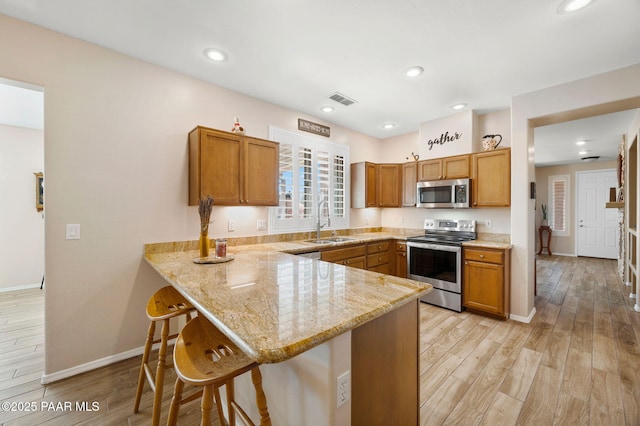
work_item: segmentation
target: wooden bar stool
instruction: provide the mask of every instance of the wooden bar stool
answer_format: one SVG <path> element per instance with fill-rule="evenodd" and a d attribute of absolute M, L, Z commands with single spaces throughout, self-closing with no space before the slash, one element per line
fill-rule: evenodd
<path fill-rule="evenodd" d="M 266 398 L 262 388 L 262 378 L 259 368 L 259 364 L 252 360 L 205 318 L 198 316 L 185 325 L 177 339 L 174 350 L 174 367 L 178 377 L 176 381 L 167 424 L 172 426 L 177 424 L 178 411 L 181 405 L 202 395 L 201 406 L 202 416 L 201 425 L 210 425 L 211 413 L 214 397 L 220 422 L 225 425 L 219 388 L 225 384 L 229 425 L 234 426 L 237 414 L 245 424 L 254 425 L 246 413 L 237 403 L 234 398 L 234 378 L 250 370 L 256 394 L 256 401 L 260 416 L 260 425 L 271 425 Z M 185 383 L 200 387 L 204 387 L 202 391 L 184 398 L 182 394 Z"/>
<path fill-rule="evenodd" d="M 168 341 L 178 336 L 178 332 L 170 336 L 170 319 L 186 314 L 187 321 L 191 321 L 191 314 L 196 310 L 173 286 L 165 286 L 152 295 L 147 304 L 146 312 L 150 322 L 140 369 L 134 409 L 134 413 L 138 413 L 145 380 L 149 383 L 154 393 L 154 398 L 152 418 L 152 426 L 158 426 L 161 409 L 164 377 L 166 366 L 166 358 Z M 160 344 L 155 375 L 153 372 L 149 360 L 152 347 L 156 342 Z M 156 326 L 158 321 L 162 321 L 161 335 L 159 339 L 154 339 Z"/>

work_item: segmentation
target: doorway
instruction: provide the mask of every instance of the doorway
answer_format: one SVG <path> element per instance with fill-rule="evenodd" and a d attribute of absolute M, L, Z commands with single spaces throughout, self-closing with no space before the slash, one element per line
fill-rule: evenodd
<path fill-rule="evenodd" d="M 609 199 L 610 188 L 617 188 L 618 183 L 615 169 L 604 170 L 576 172 L 577 194 L 576 208 L 577 222 L 577 239 L 576 244 L 578 256 L 582 256 L 613 259 L 618 259 L 619 221 L 617 214 L 617 209 L 605 209 L 605 204 Z"/>
<path fill-rule="evenodd" d="M 0 191 L 3 201 L 0 205 L 0 254 L 6 261 L 0 269 L 0 292 L 5 292 L 42 287 L 44 273 L 44 237 L 45 233 L 43 180 L 44 174 L 44 95 L 43 88 L 24 83 L 0 78 Z"/>

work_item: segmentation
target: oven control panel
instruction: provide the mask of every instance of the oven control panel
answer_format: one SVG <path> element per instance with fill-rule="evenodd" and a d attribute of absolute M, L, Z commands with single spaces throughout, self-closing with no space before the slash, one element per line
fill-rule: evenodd
<path fill-rule="evenodd" d="M 462 220 L 440 219 L 425 219 L 424 224 L 424 229 L 434 231 L 432 230 L 445 231 L 460 231 L 475 232 L 476 226 L 476 220 Z"/>

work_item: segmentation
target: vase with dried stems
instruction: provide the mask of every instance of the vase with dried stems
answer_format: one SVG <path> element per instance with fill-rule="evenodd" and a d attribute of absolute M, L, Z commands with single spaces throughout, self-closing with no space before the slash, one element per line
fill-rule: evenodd
<path fill-rule="evenodd" d="M 200 221 L 201 227 L 200 231 L 199 246 L 200 257 L 208 257 L 210 253 L 210 240 L 208 236 L 208 230 L 212 208 L 214 200 L 211 196 L 207 196 L 207 197 L 199 200 L 199 205 L 198 210 L 200 217 Z"/>

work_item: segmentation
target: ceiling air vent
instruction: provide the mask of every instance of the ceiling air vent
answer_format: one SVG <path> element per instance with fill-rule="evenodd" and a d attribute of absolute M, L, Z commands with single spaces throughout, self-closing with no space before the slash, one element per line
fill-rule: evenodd
<path fill-rule="evenodd" d="M 600 156 L 587 156 L 589 157 L 584 157 L 580 159 L 583 161 L 587 161 L 587 162 L 599 160 Z"/>
<path fill-rule="evenodd" d="M 357 101 L 346 96 L 338 92 L 336 92 L 328 97 L 331 99 L 345 106 L 349 106 L 357 102 Z"/>

